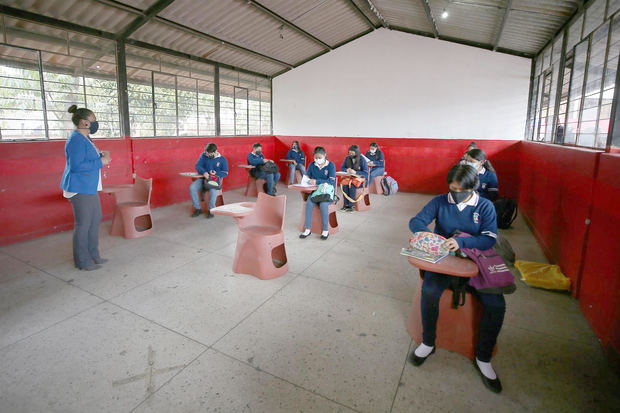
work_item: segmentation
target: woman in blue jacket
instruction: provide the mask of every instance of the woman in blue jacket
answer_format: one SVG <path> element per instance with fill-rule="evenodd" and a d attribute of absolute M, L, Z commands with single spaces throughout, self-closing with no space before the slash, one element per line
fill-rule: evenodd
<path fill-rule="evenodd" d="M 368 185 L 369 184 L 378 176 L 383 176 L 385 169 L 385 160 L 383 152 L 378 148 L 377 142 L 372 142 L 369 147 L 369 150 L 367 151 L 365 156 L 369 159 L 370 173 Z"/>
<path fill-rule="evenodd" d="M 80 269 L 90 271 L 100 268 L 107 260 L 100 257 L 98 246 L 98 237 L 101 218 L 101 209 L 98 193 L 102 188 L 101 169 L 111 161 L 109 152 L 98 150 L 89 134 L 97 133 L 98 125 L 95 114 L 88 109 L 71 105 L 67 111 L 72 114 L 72 121 L 76 128 L 69 136 L 65 145 L 66 164 L 60 186 L 63 191 L 63 196 L 71 202 L 75 221 L 73 237 L 73 253 L 75 266 Z"/>
<path fill-rule="evenodd" d="M 478 192 L 481 196 L 493 202 L 498 198 L 498 179 L 495 171 L 491 164 L 487 159 L 486 154 L 480 149 L 472 149 L 465 154 L 465 164 L 472 166 L 477 171 L 480 182 L 480 186 Z"/>
<path fill-rule="evenodd" d="M 291 148 L 288 152 L 286 156 L 286 160 L 290 160 L 294 161 L 288 164 L 289 172 L 289 185 L 292 185 L 294 182 L 295 171 L 299 170 L 303 176 L 306 172 L 305 167 L 305 154 L 301 149 L 300 145 L 298 141 L 293 141 Z"/>
<path fill-rule="evenodd" d="M 368 164 L 365 157 L 361 155 L 360 150 L 358 145 L 352 145 L 349 149 L 348 155 L 344 160 L 341 166 L 341 171 L 357 175 L 364 178 L 367 186 L 368 182 Z M 355 199 L 357 189 L 358 188 L 351 184 L 349 185 L 343 186 L 343 191 L 350 199 Z M 344 200 L 344 207 L 340 210 L 344 211 L 353 212 L 354 202 L 350 201 L 345 195 Z"/>
<path fill-rule="evenodd" d="M 497 220 L 494 206 L 490 201 L 479 196 L 476 191 L 479 184 L 478 173 L 470 165 L 455 165 L 448 173 L 447 182 L 449 186 L 449 193 L 435 197 L 409 222 L 411 232 L 429 231 L 428 226 L 435 219 L 435 233 L 447 238 L 444 246 L 450 251 L 455 251 L 461 248 L 474 248 L 480 250 L 491 249 L 497 240 Z M 501 383 L 491 364 L 492 352 L 503 323 L 506 305 L 503 295 L 482 293 L 472 289 L 472 293 L 478 296 L 484 306 L 474 364 L 486 387 L 495 392 L 502 391 Z M 435 351 L 436 327 L 439 314 L 439 300 L 444 290 L 450 286 L 453 276 L 426 271 L 422 287 L 421 308 L 423 332 L 423 341 L 411 354 L 409 359 L 415 366 L 419 366 Z M 452 237 L 456 230 L 472 235 L 470 237 Z"/>
<path fill-rule="evenodd" d="M 313 185 L 320 185 L 326 183 L 335 187 L 335 182 L 336 172 L 335 165 L 327 160 L 325 148 L 319 146 L 315 148 L 313 152 L 314 158 L 314 162 L 309 165 L 306 175 L 310 178 L 309 184 Z M 321 215 L 322 227 L 321 240 L 327 240 L 329 233 L 329 206 L 333 201 L 324 201 L 318 203 Z M 306 201 L 305 220 L 305 231 L 300 236 L 301 239 L 308 237 L 311 232 L 311 224 L 312 216 L 315 204 L 309 195 Z"/>

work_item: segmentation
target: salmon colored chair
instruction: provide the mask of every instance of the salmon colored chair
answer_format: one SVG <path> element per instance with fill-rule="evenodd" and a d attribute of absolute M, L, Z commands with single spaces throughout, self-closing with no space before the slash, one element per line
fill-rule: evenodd
<path fill-rule="evenodd" d="M 379 176 L 375 177 L 369 185 L 369 193 L 372 194 L 381 194 L 381 196 L 384 192 L 381 183 L 381 179 L 382 181 L 383 177 L 387 176 L 387 172 L 383 172 L 383 176 Z M 385 167 L 385 160 L 384 162 L 384 169 Z"/>
<path fill-rule="evenodd" d="M 479 299 L 470 293 L 466 292 L 465 304 L 456 309 L 452 309 L 452 293 L 451 289 L 446 289 L 442 295 L 439 304 L 439 316 L 437 324 L 436 347 L 445 349 L 462 355 L 470 359 L 474 359 L 479 330 L 480 321 L 482 317 L 483 307 Z M 423 277 L 422 276 L 415 294 L 406 327 L 411 338 L 418 343 L 422 343 L 422 339 L 421 294 Z M 494 352 L 498 349 L 496 345 Z"/>
<path fill-rule="evenodd" d="M 201 200 L 200 205 L 201 203 L 201 210 L 204 211 L 208 211 L 208 207 L 210 199 L 210 193 L 207 188 L 206 190 L 205 188 L 205 192 L 202 193 Z M 223 183 L 224 179 L 222 179 L 221 182 L 221 187 L 217 192 L 217 198 L 215 204 L 216 207 L 224 205 L 223 193 L 222 189 L 223 187 Z"/>
<path fill-rule="evenodd" d="M 250 174 L 248 169 L 248 179 L 245 194 L 246 197 L 257 197 L 259 193 L 267 193 L 266 186 L 266 179 L 256 179 Z"/>
<path fill-rule="evenodd" d="M 253 275 L 260 279 L 271 279 L 284 275 L 288 270 L 288 265 L 284 241 L 284 234 L 283 230 L 286 206 L 286 195 L 274 197 L 260 192 L 252 214 L 238 219 L 239 230 L 233 268 L 234 273 L 239 273 Z"/>
<path fill-rule="evenodd" d="M 149 235 L 153 232 L 152 217 L 150 209 L 150 200 L 152 189 L 152 178 L 147 180 L 136 176 L 133 186 L 114 193 L 116 204 L 110 235 L 114 235 L 123 236 L 128 239 L 137 238 Z"/>
<path fill-rule="evenodd" d="M 361 212 L 370 210 L 371 207 L 369 191 L 368 180 L 365 180 L 363 186 L 357 187 L 355 199 L 358 199 L 363 192 L 363 198 L 358 202 L 354 204 L 355 210 Z M 369 177 L 369 168 L 367 171 Z"/>
<path fill-rule="evenodd" d="M 339 230 L 337 216 L 337 204 L 331 203 L 328 208 L 329 215 L 329 219 L 328 230 L 330 235 L 338 232 Z M 322 223 L 319 206 L 315 205 L 313 210 L 311 228 L 311 232 L 317 234 L 322 233 Z M 302 193 L 303 197 L 303 204 L 300 222 L 299 227 L 300 232 L 305 232 L 305 217 L 306 203 L 307 197 L 311 195 L 307 193 Z"/>

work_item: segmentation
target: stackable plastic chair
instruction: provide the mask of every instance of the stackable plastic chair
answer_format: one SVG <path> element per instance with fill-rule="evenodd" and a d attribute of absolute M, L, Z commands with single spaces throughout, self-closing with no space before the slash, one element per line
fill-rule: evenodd
<path fill-rule="evenodd" d="M 114 192 L 116 204 L 110 235 L 114 235 L 123 236 L 128 239 L 141 237 L 149 235 L 153 232 L 153 228 L 152 217 L 150 209 L 150 200 L 152 189 L 152 178 L 147 180 L 136 176 L 134 186 L 118 191 Z"/>
<path fill-rule="evenodd" d="M 462 355 L 470 359 L 475 357 L 475 351 L 478 338 L 480 321 L 483 313 L 483 306 L 479 299 L 470 293 L 466 292 L 465 304 L 456 309 L 452 308 L 452 290 L 446 289 L 440 298 L 439 307 L 439 315 L 436 333 L 436 347 L 445 349 Z M 422 342 L 422 325 L 421 310 L 422 278 L 413 299 L 411 311 L 406 326 L 409 334 L 418 344 Z M 496 345 L 494 352 L 498 349 Z"/>
<path fill-rule="evenodd" d="M 204 211 L 208 211 L 208 207 L 210 199 L 210 192 L 205 187 L 205 192 L 202 193 L 201 200 L 201 210 Z M 224 205 L 223 192 L 223 183 L 224 179 L 221 179 L 221 187 L 217 192 L 217 196 L 215 204 L 216 207 Z"/>
<path fill-rule="evenodd" d="M 288 272 L 288 264 L 285 247 L 283 230 L 286 206 L 286 195 L 274 197 L 263 193 L 258 193 L 258 198 L 252 214 L 238 219 L 239 230 L 233 268 L 233 272 L 253 275 L 260 279 L 269 279 L 278 277 Z"/>
<path fill-rule="evenodd" d="M 251 170 L 248 170 L 248 179 L 245 192 L 245 197 L 257 197 L 259 193 L 266 193 L 266 179 L 258 179 L 252 176 L 250 173 Z"/>
<path fill-rule="evenodd" d="M 355 210 L 361 212 L 370 210 L 371 207 L 369 187 L 368 178 L 364 182 L 363 186 L 360 186 L 356 191 L 355 199 L 358 199 L 363 193 L 363 197 L 360 201 L 355 203 L 354 206 Z M 370 168 L 367 171 L 368 176 L 370 176 Z"/>
<path fill-rule="evenodd" d="M 383 194 L 384 192 L 381 183 L 381 179 L 382 181 L 383 177 L 387 176 L 387 172 L 384 172 L 382 176 L 379 176 L 375 177 L 369 185 L 369 193 L 372 194 Z M 386 165 L 384 160 L 384 170 Z"/>

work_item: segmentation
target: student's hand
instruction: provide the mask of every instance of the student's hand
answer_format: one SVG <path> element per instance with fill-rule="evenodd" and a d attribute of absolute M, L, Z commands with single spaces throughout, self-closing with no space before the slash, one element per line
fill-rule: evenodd
<path fill-rule="evenodd" d="M 347 173 L 351 174 L 355 174 L 356 172 L 355 170 L 351 168 L 347 168 Z"/>
<path fill-rule="evenodd" d="M 216 171 L 215 170 L 211 170 L 210 172 L 209 170 L 210 175 L 216 175 Z"/>
<path fill-rule="evenodd" d="M 203 174 L 204 178 L 208 179 L 209 177 L 209 172 L 206 172 Z"/>
<path fill-rule="evenodd" d="M 448 251 L 452 252 L 456 251 L 460 248 L 455 238 L 449 238 L 449 239 L 445 241 L 443 245 Z"/>
<path fill-rule="evenodd" d="M 370 167 L 374 167 L 375 166 L 374 162 L 370 161 L 372 162 L 368 162 L 368 164 Z"/>
<path fill-rule="evenodd" d="M 311 185 L 315 185 L 316 183 L 316 179 L 311 179 L 307 182 Z"/>
<path fill-rule="evenodd" d="M 293 160 L 292 163 L 292 164 L 296 166 L 297 164 L 297 162 Z"/>

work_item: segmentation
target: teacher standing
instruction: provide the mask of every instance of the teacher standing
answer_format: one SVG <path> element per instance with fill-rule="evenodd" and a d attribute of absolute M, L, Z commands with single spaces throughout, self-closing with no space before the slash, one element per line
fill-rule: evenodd
<path fill-rule="evenodd" d="M 99 151 L 95 145 L 90 135 L 96 133 L 99 126 L 94 113 L 90 110 L 71 105 L 67 111 L 72 114 L 72 121 L 76 129 L 69 135 L 65 147 L 66 164 L 60 186 L 63 190 L 63 196 L 71 202 L 75 221 L 73 237 L 73 253 L 75 266 L 81 270 L 92 271 L 100 268 L 108 260 L 100 258 L 98 246 L 99 227 L 102 215 L 98 192 L 102 189 L 101 169 L 112 160 L 108 151 Z"/>

